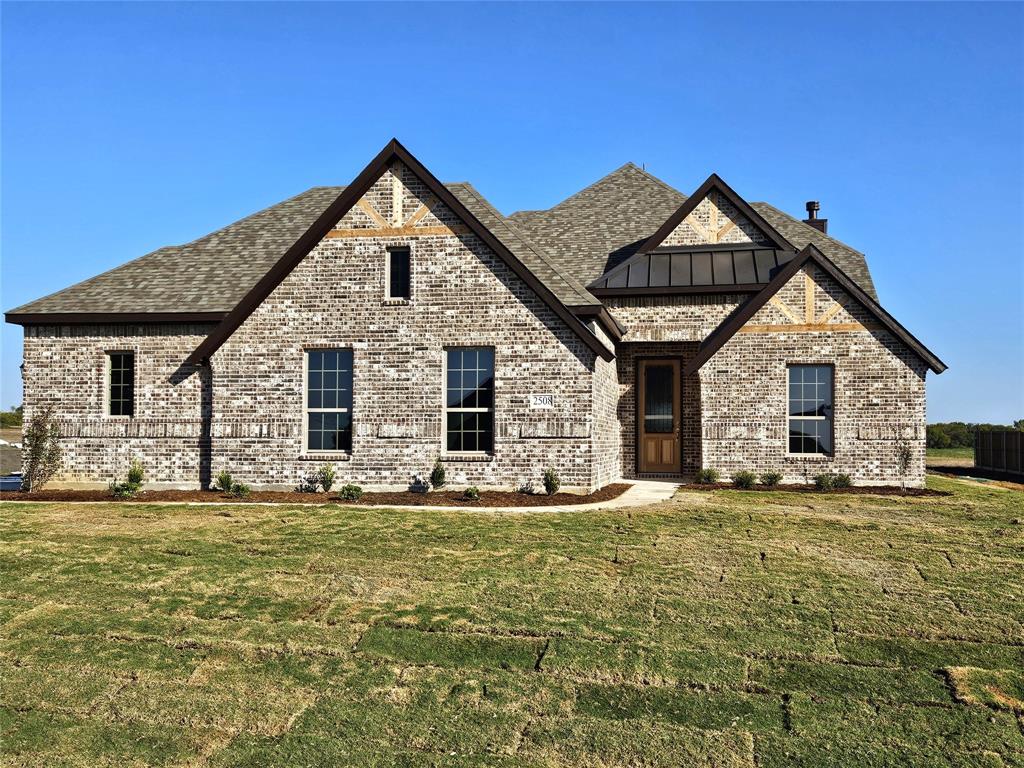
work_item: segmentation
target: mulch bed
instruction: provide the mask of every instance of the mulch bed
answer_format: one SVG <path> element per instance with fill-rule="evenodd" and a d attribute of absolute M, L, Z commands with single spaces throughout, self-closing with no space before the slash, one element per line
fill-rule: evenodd
<path fill-rule="evenodd" d="M 241 502 L 308 503 L 333 503 L 356 506 L 369 505 L 499 507 L 528 507 L 558 505 L 573 505 L 607 501 L 618 497 L 632 485 L 625 483 L 614 483 L 586 495 L 563 493 L 549 495 L 480 490 L 480 499 L 473 501 L 465 499 L 462 491 L 437 491 L 429 493 L 399 492 L 365 492 L 358 501 L 343 501 L 334 493 L 304 493 L 296 491 L 254 491 L 244 498 L 237 498 L 219 491 L 185 490 L 144 490 L 132 499 L 114 499 L 107 490 L 45 490 L 34 492 L 13 491 L 0 493 L 0 501 L 105 502 L 119 503 L 180 502 L 236 503 Z"/>
<path fill-rule="evenodd" d="M 681 485 L 680 489 L 700 491 L 728 490 L 773 491 L 825 494 L 881 495 L 898 496 L 950 496 L 950 492 L 936 490 L 924 488 L 903 488 L 896 486 L 855 486 L 825 490 L 820 490 L 813 484 L 785 484 L 774 486 L 755 485 L 749 489 L 738 489 L 731 483 L 718 483 L 701 484 L 695 483 Z"/>

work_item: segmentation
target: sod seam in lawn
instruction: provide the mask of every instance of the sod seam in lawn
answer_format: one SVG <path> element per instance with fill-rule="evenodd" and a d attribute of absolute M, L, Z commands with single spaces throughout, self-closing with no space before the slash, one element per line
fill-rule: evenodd
<path fill-rule="evenodd" d="M 720 766 L 873 765 L 1024 766 L 1024 526 L 1019 524 L 1024 494 L 933 477 L 928 483 L 952 496 L 922 498 L 730 492 L 686 493 L 649 508 L 564 514 L 491 515 L 484 513 L 317 508 L 0 505 L 0 763 L 15 765 L 578 765 Z"/>

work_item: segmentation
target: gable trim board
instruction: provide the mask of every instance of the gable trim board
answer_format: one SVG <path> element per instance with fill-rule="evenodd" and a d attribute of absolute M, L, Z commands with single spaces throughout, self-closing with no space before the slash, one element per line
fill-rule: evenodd
<path fill-rule="evenodd" d="M 716 174 L 712 173 L 708 178 L 659 228 L 639 249 L 639 253 L 649 252 L 659 247 L 664 241 L 697 207 L 713 191 L 719 192 L 742 214 L 761 230 L 777 249 L 787 251 L 796 251 L 795 247 L 772 226 Z"/>
<path fill-rule="evenodd" d="M 396 139 L 392 139 L 227 315 L 220 324 L 187 358 L 186 364 L 200 365 L 209 359 L 287 276 L 358 202 L 395 160 L 402 162 L 432 193 L 464 222 L 472 233 L 478 237 L 560 317 L 584 342 L 592 351 L 606 361 L 614 359 L 614 352 L 604 344 L 503 244 L 442 184 Z"/>
<path fill-rule="evenodd" d="M 93 313 L 24 313 L 10 312 L 5 314 L 5 322 L 22 326 L 35 325 L 70 325 L 148 323 L 198 323 L 221 322 L 226 316 L 227 312 L 145 312 L 119 313 L 115 312 Z"/>
<path fill-rule="evenodd" d="M 806 265 L 812 263 L 826 272 L 878 322 L 879 327 L 889 331 L 916 354 L 938 375 L 948 367 L 814 246 L 809 244 L 793 259 L 780 268 L 775 276 L 761 291 L 739 306 L 700 344 L 697 354 L 685 365 L 684 374 L 690 375 L 696 372 L 728 342 L 735 334 L 739 333 L 756 312 L 768 303 L 776 293 Z M 872 330 L 858 324 L 857 328 L 846 328 L 831 326 L 828 330 Z M 779 326 L 780 330 L 795 330 L 804 327 L 800 325 Z M 817 326 L 807 326 L 809 330 L 822 329 Z"/>

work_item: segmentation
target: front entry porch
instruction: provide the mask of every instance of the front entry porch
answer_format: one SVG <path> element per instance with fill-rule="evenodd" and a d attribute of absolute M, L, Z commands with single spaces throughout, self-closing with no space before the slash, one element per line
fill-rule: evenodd
<path fill-rule="evenodd" d="M 619 415 L 622 426 L 623 456 L 622 476 L 633 479 L 650 478 L 672 478 L 683 479 L 693 476 L 701 466 L 700 449 L 700 393 L 698 376 L 684 377 L 682 372 L 686 363 L 696 353 L 697 343 L 682 342 L 678 343 L 638 343 L 621 345 L 618 357 L 620 392 Z"/>

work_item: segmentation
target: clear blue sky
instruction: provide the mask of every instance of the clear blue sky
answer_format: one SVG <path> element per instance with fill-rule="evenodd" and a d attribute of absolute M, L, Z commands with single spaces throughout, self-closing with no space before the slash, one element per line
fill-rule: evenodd
<path fill-rule="evenodd" d="M 1006 421 L 1024 417 L 1024 102 L 1024 17 L 1021 4 L 700 4 L 690 5 L 318 4 L 2 4 L 2 306 L 6 310 L 167 244 L 185 242 L 313 185 L 347 183 L 394 134 L 443 180 L 470 180 L 502 211 L 547 207 L 630 159 L 687 193 L 715 170 L 742 195 L 801 215 L 804 201 L 819 198 L 833 234 L 866 253 L 883 305 L 949 364 L 948 372 L 929 379 L 929 420 Z M 20 403 L 21 328 L 4 326 L 1 405 Z"/>

